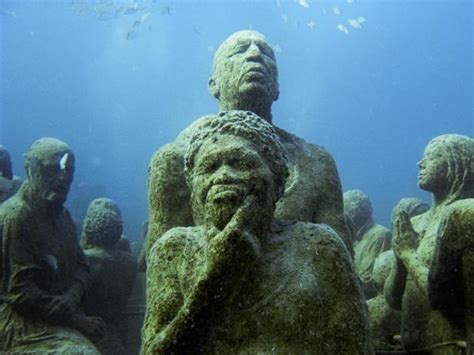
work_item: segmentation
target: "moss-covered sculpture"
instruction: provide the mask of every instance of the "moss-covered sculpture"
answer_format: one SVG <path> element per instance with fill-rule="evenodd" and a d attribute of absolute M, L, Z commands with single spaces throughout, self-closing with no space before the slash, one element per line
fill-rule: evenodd
<path fill-rule="evenodd" d="M 185 159 L 185 173 L 192 192 L 193 210 L 202 222 L 199 226 L 173 228 L 157 241 L 150 252 L 147 274 L 147 310 L 143 332 L 143 354 L 199 353 L 214 354 L 253 354 L 262 353 L 285 354 L 370 354 L 366 306 L 351 261 L 351 256 L 339 236 L 329 226 L 293 221 L 274 220 L 273 216 L 276 203 L 283 194 L 287 172 L 285 157 L 275 129 L 264 120 L 247 111 L 230 111 L 206 123 L 193 137 Z"/>
<path fill-rule="evenodd" d="M 6 200 L 14 194 L 19 188 L 22 182 L 22 180 L 18 177 L 13 175 L 12 166 L 10 155 L 8 151 L 4 146 L 0 145 L 0 204 Z"/>
<path fill-rule="evenodd" d="M 402 310 L 402 342 L 408 351 L 423 351 L 428 354 L 463 354 L 473 352 L 472 345 L 474 330 L 473 312 L 474 298 L 474 257 L 474 140 L 468 137 L 454 134 L 437 136 L 428 145 L 420 162 L 418 181 L 419 187 L 433 194 L 433 205 L 428 211 L 410 220 L 406 212 L 400 212 L 394 224 L 393 237 L 393 247 L 396 257 L 396 262 L 387 282 L 385 294 L 392 307 Z M 467 351 L 468 343 L 472 348 Z"/>
<path fill-rule="evenodd" d="M 392 308 L 387 302 L 383 293 L 384 285 L 394 261 L 394 257 L 392 249 L 382 253 L 376 258 L 373 269 L 372 277 L 374 285 L 377 291 L 377 295 L 369 300 L 367 302 L 369 314 L 371 332 L 374 348 L 379 351 L 392 351 L 401 349 L 401 344 L 395 337 L 400 334 L 401 326 L 401 312 Z"/>
<path fill-rule="evenodd" d="M 335 229 L 351 251 L 351 242 L 346 229 L 343 213 L 342 191 L 338 173 L 335 163 L 329 152 L 321 146 L 311 144 L 275 126 L 277 134 L 288 153 L 289 176 L 284 194 L 277 204 L 274 217 L 316 223 L 326 223 Z M 209 81 L 209 92 L 219 100 L 219 110 L 223 112 L 229 110 L 247 110 L 255 113 L 272 124 L 271 105 L 279 97 L 279 90 L 277 68 L 274 52 L 264 36 L 254 31 L 241 31 L 233 34 L 222 43 L 215 55 L 212 76 Z M 146 253 L 156 240 L 171 227 L 199 225 L 199 221 L 193 221 L 191 210 L 190 193 L 183 174 L 184 155 L 188 146 L 190 138 L 199 127 L 216 116 L 210 115 L 197 120 L 180 134 L 176 141 L 163 147 L 153 155 L 149 168 L 148 192 L 150 225 L 147 240 L 139 263 L 143 265 Z"/>
<path fill-rule="evenodd" d="M 84 254 L 79 246 L 75 227 L 68 211 L 63 207 L 73 178 L 74 168 L 74 154 L 65 143 L 53 138 L 43 138 L 33 143 L 26 156 L 25 166 L 28 177 L 18 192 L 0 207 L 0 229 L 2 242 L 1 265 L 0 330 L 0 352 L 11 353 L 25 353 L 98 354 L 96 348 L 82 333 L 95 341 L 103 335 L 104 325 L 101 319 L 96 317 L 86 317 L 80 307 L 80 302 L 89 285 L 89 270 Z"/>
<path fill-rule="evenodd" d="M 131 254 L 128 240 L 122 236 L 122 221 L 120 209 L 114 201 L 106 198 L 97 198 L 90 203 L 83 225 L 81 241 L 92 270 L 92 284 L 85 300 L 85 311 L 87 315 L 100 316 L 106 323 L 106 334 L 97 345 L 102 354 L 118 355 L 126 353 L 124 341 L 127 337 L 127 327 L 125 313 L 125 309 L 134 283 L 137 270 L 136 262 Z"/>
<path fill-rule="evenodd" d="M 375 296 L 376 292 L 372 278 L 372 271 L 375 260 L 379 254 L 389 249 L 391 242 L 391 234 L 389 230 L 381 225 L 375 223 L 372 216 L 372 206 L 368 196 L 359 190 L 351 190 L 344 193 L 344 211 L 346 216 L 349 220 L 352 231 L 354 251 L 354 260 L 357 273 L 362 282 L 364 294 L 367 300 Z"/>

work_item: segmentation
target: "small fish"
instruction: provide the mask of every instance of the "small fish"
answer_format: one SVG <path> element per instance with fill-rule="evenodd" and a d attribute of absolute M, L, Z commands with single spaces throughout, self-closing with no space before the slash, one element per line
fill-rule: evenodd
<path fill-rule="evenodd" d="M 136 32 L 132 31 L 134 30 L 130 30 L 128 31 L 127 31 L 126 35 L 126 39 L 128 40 L 132 40 L 136 38 L 137 37 Z"/>
<path fill-rule="evenodd" d="M 314 29 L 312 28 L 316 27 L 316 24 L 312 19 L 311 21 L 307 23 L 307 25 L 310 29 Z"/>
<path fill-rule="evenodd" d="M 343 24 L 338 24 L 337 27 L 338 30 L 343 33 L 347 35 L 349 34 L 349 31 L 346 26 L 342 25 Z"/>
<path fill-rule="evenodd" d="M 301 6 L 305 8 L 309 8 L 310 6 L 307 1 L 308 0 L 299 0 L 298 3 Z"/>
<path fill-rule="evenodd" d="M 357 20 L 361 25 L 363 23 L 367 20 L 363 17 L 358 17 Z"/>
<path fill-rule="evenodd" d="M 359 29 L 363 28 L 362 27 L 361 24 L 356 20 L 358 19 L 348 19 L 348 23 L 353 27 Z"/>
<path fill-rule="evenodd" d="M 280 45 L 273 45 L 272 47 L 275 53 L 281 53 L 282 51 L 282 49 Z"/>
<path fill-rule="evenodd" d="M 333 7 L 333 13 L 337 16 L 341 15 L 341 10 L 337 7 Z"/>
<path fill-rule="evenodd" d="M 16 12 L 7 10 L 2 8 L 0 8 L 0 15 L 14 17 L 16 17 Z"/>

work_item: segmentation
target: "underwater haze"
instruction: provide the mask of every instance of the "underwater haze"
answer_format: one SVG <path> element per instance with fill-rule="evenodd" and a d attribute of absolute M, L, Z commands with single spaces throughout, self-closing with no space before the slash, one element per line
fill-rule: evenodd
<path fill-rule="evenodd" d="M 417 188 L 417 164 L 430 138 L 450 132 L 474 136 L 473 83 L 473 1 L 346 0 L 342 1 L 291 0 L 193 1 L 32 0 L 0 1 L 0 142 L 11 152 L 15 174 L 24 177 L 23 156 L 33 141 L 44 136 L 56 137 L 68 143 L 76 154 L 76 172 L 68 203 L 76 219 L 80 220 L 90 199 L 103 196 L 115 199 L 122 209 L 126 236 L 138 241 L 141 223 L 147 218 L 146 179 L 149 158 L 160 146 L 174 140 L 179 132 L 200 116 L 217 112 L 217 101 L 208 93 L 207 82 L 211 72 L 213 56 L 219 44 L 233 32 L 244 29 L 254 29 L 264 34 L 275 49 L 279 71 L 280 98 L 273 106 L 273 123 L 311 142 L 325 146 L 336 160 L 344 190 L 361 189 L 371 198 L 376 222 L 389 226 L 391 209 L 403 197 L 414 196 L 429 201 L 430 195 Z"/>

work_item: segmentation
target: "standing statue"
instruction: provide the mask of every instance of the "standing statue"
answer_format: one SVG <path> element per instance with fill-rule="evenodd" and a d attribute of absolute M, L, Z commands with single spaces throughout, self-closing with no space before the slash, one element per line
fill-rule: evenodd
<path fill-rule="evenodd" d="M 376 296 L 377 292 L 373 282 L 372 275 L 373 266 L 376 258 L 383 252 L 390 249 L 391 241 L 391 234 L 389 230 L 381 225 L 375 223 L 372 216 L 372 205 L 367 195 L 359 190 L 351 190 L 344 193 L 344 212 L 349 221 L 348 223 L 351 227 L 352 231 L 354 251 L 354 261 L 357 273 L 362 283 L 365 296 L 367 300 Z"/>
<path fill-rule="evenodd" d="M 418 163 L 419 169 L 418 183 L 420 188 L 433 193 L 433 205 L 428 211 L 410 220 L 409 216 L 406 212 L 400 211 L 394 225 L 393 249 L 396 257 L 396 262 L 387 282 L 385 293 L 391 306 L 402 310 L 402 329 L 401 334 L 404 347 L 409 351 L 430 354 L 465 354 L 470 343 L 472 353 L 472 345 L 474 330 L 474 208 L 474 139 L 461 135 L 449 134 L 436 137 L 426 147 L 422 160 Z"/>
<path fill-rule="evenodd" d="M 9 152 L 4 146 L 0 145 L 0 204 L 2 203 L 14 194 L 19 188 L 22 182 L 20 178 L 13 175 L 11 158 Z"/>
<path fill-rule="evenodd" d="M 25 167 L 27 174 L 27 179 L 16 194 L 0 206 L 0 236 L 2 240 L 1 264 L 0 323 L 0 352 L 13 353 L 35 353 L 50 352 L 68 354 L 98 354 L 97 348 L 84 336 L 97 341 L 104 333 L 104 324 L 100 318 L 85 316 L 80 306 L 81 299 L 88 288 L 89 280 L 89 269 L 84 255 L 78 243 L 75 226 L 68 211 L 64 206 L 74 174 L 74 155 L 70 148 L 62 141 L 52 138 L 43 138 L 33 143 L 25 157 Z"/>
<path fill-rule="evenodd" d="M 288 153 L 289 176 L 284 194 L 277 204 L 275 211 L 275 218 L 328 224 L 343 238 L 349 250 L 353 250 L 344 220 L 341 184 L 335 162 L 328 151 L 320 146 L 309 143 L 275 126 L 277 134 Z M 219 111 L 224 112 L 228 110 L 247 110 L 255 113 L 272 124 L 271 105 L 278 99 L 279 93 L 277 66 L 274 52 L 263 35 L 255 31 L 241 31 L 233 34 L 222 43 L 215 55 L 212 75 L 209 81 L 209 91 L 219 102 Z M 183 174 L 184 157 L 190 138 L 199 127 L 216 118 L 216 115 L 208 115 L 196 121 L 179 135 L 176 141 L 163 147 L 153 155 L 149 168 L 148 194 L 150 223 L 148 236 L 139 263 L 143 267 L 146 254 L 157 239 L 166 231 L 177 226 L 189 226 L 201 224 L 200 216 L 192 216 L 190 193 Z"/>
<path fill-rule="evenodd" d="M 87 315 L 100 317 L 106 322 L 106 330 L 105 335 L 97 345 L 102 355 L 117 355 L 126 353 L 124 341 L 127 337 L 127 328 L 125 310 L 135 279 L 137 269 L 136 262 L 132 256 L 129 245 L 126 249 L 127 239 L 122 237 L 123 226 L 120 209 L 114 201 L 106 198 L 97 198 L 90 203 L 83 225 L 81 243 L 91 267 L 92 280 L 90 290 L 85 298 L 85 311 Z"/>
<path fill-rule="evenodd" d="M 150 252 L 147 274 L 147 310 L 143 332 L 142 354 L 182 354 L 186 353 L 241 354 L 271 353 L 280 354 L 371 354 L 365 304 L 349 253 L 341 239 L 329 226 L 295 221 L 274 220 L 274 209 L 279 198 L 283 195 L 288 172 L 283 148 L 273 126 L 249 111 L 230 111 L 203 124 L 192 138 L 185 159 L 185 175 L 192 192 L 193 210 L 203 219 L 199 226 L 173 228 L 157 241 Z"/>

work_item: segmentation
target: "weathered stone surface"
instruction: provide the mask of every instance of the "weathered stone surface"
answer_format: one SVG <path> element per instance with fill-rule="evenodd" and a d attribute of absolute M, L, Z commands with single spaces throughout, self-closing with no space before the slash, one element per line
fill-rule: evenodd
<path fill-rule="evenodd" d="M 97 345 L 101 353 L 110 355 L 125 354 L 125 341 L 127 337 L 127 318 L 125 314 L 126 306 L 134 284 L 137 270 L 136 262 L 131 254 L 128 240 L 122 236 L 122 222 L 120 209 L 114 201 L 106 198 L 97 198 L 90 203 L 83 225 L 83 230 L 81 241 L 88 261 L 91 267 L 91 287 L 84 300 L 85 311 L 88 316 L 100 316 L 106 323 L 106 331 L 104 336 Z"/>
<path fill-rule="evenodd" d="M 328 151 L 323 147 L 309 143 L 275 126 L 278 137 L 288 153 L 289 176 L 283 197 L 278 201 L 275 213 L 276 218 L 328 224 L 343 238 L 348 249 L 353 250 L 344 219 L 341 184 L 335 162 Z M 241 31 L 233 34 L 222 43 L 215 55 L 212 75 L 209 81 L 209 92 L 219 100 L 219 111 L 222 113 L 229 110 L 247 110 L 255 113 L 269 122 L 272 123 L 271 105 L 279 97 L 278 75 L 275 54 L 263 35 L 254 31 Z M 191 210 L 190 193 L 182 172 L 184 155 L 189 144 L 189 139 L 199 127 L 217 116 L 209 115 L 197 120 L 180 134 L 175 142 L 165 146 L 152 156 L 149 168 L 149 203 L 150 225 L 147 239 L 139 264 L 144 267 L 146 253 L 157 239 L 166 231 L 173 227 L 199 225 L 199 221 L 192 221 Z"/>
<path fill-rule="evenodd" d="M 376 293 L 372 278 L 372 272 L 375 260 L 381 253 L 389 249 L 391 244 L 391 232 L 386 228 L 374 222 L 372 215 L 372 206 L 368 196 L 359 190 L 351 190 L 344 193 L 344 211 L 346 216 L 350 221 L 349 225 L 353 228 L 352 232 L 354 251 L 354 260 L 357 273 L 362 283 L 365 297 L 368 299 L 375 297 Z"/>
<path fill-rule="evenodd" d="M 450 134 L 434 138 L 427 146 L 422 159 L 419 163 L 418 185 L 433 194 L 433 205 L 431 209 L 411 220 L 406 212 L 400 212 L 394 224 L 394 233 L 393 246 L 396 257 L 395 267 L 390 274 L 385 291 L 387 299 L 392 306 L 402 310 L 402 342 L 408 350 L 422 349 L 433 354 L 465 354 L 468 341 L 472 344 L 472 298 L 473 217 L 474 177 L 474 139 L 465 136 Z"/>
<path fill-rule="evenodd" d="M 401 326 L 401 312 L 390 307 L 385 298 L 383 291 L 385 282 L 390 272 L 391 267 L 395 259 L 392 249 L 379 254 L 374 264 L 372 277 L 377 293 L 375 297 L 367 301 L 369 313 L 371 333 L 374 347 L 377 351 L 382 350 L 401 350 L 401 344 L 395 340 L 395 336 L 400 334 Z"/>
<path fill-rule="evenodd" d="M 104 325 L 101 319 L 92 317 L 85 317 L 80 306 L 80 301 L 88 286 L 89 278 L 89 270 L 83 253 L 78 244 L 75 227 L 68 211 L 63 207 L 73 178 L 74 168 L 74 155 L 66 144 L 54 138 L 42 138 L 34 143 L 26 155 L 25 165 L 28 177 L 17 193 L 0 207 L 0 236 L 2 240 L 1 271 L 2 278 L 0 304 L 0 350 L 9 353 L 22 352 L 46 353 L 44 352 L 98 354 L 97 350 L 84 335 L 95 341 L 102 336 Z"/>
<path fill-rule="evenodd" d="M 276 220 L 273 216 L 277 200 L 283 195 L 287 170 L 284 151 L 272 126 L 251 112 L 231 111 L 212 120 L 194 134 L 185 158 L 185 176 L 192 190 L 193 211 L 202 223 L 198 226 L 172 228 L 151 249 L 147 274 L 147 310 L 143 332 L 143 354 L 200 353 L 350 354 L 367 354 L 371 352 L 365 302 L 347 249 L 337 234 L 328 226 L 301 222 Z"/>

